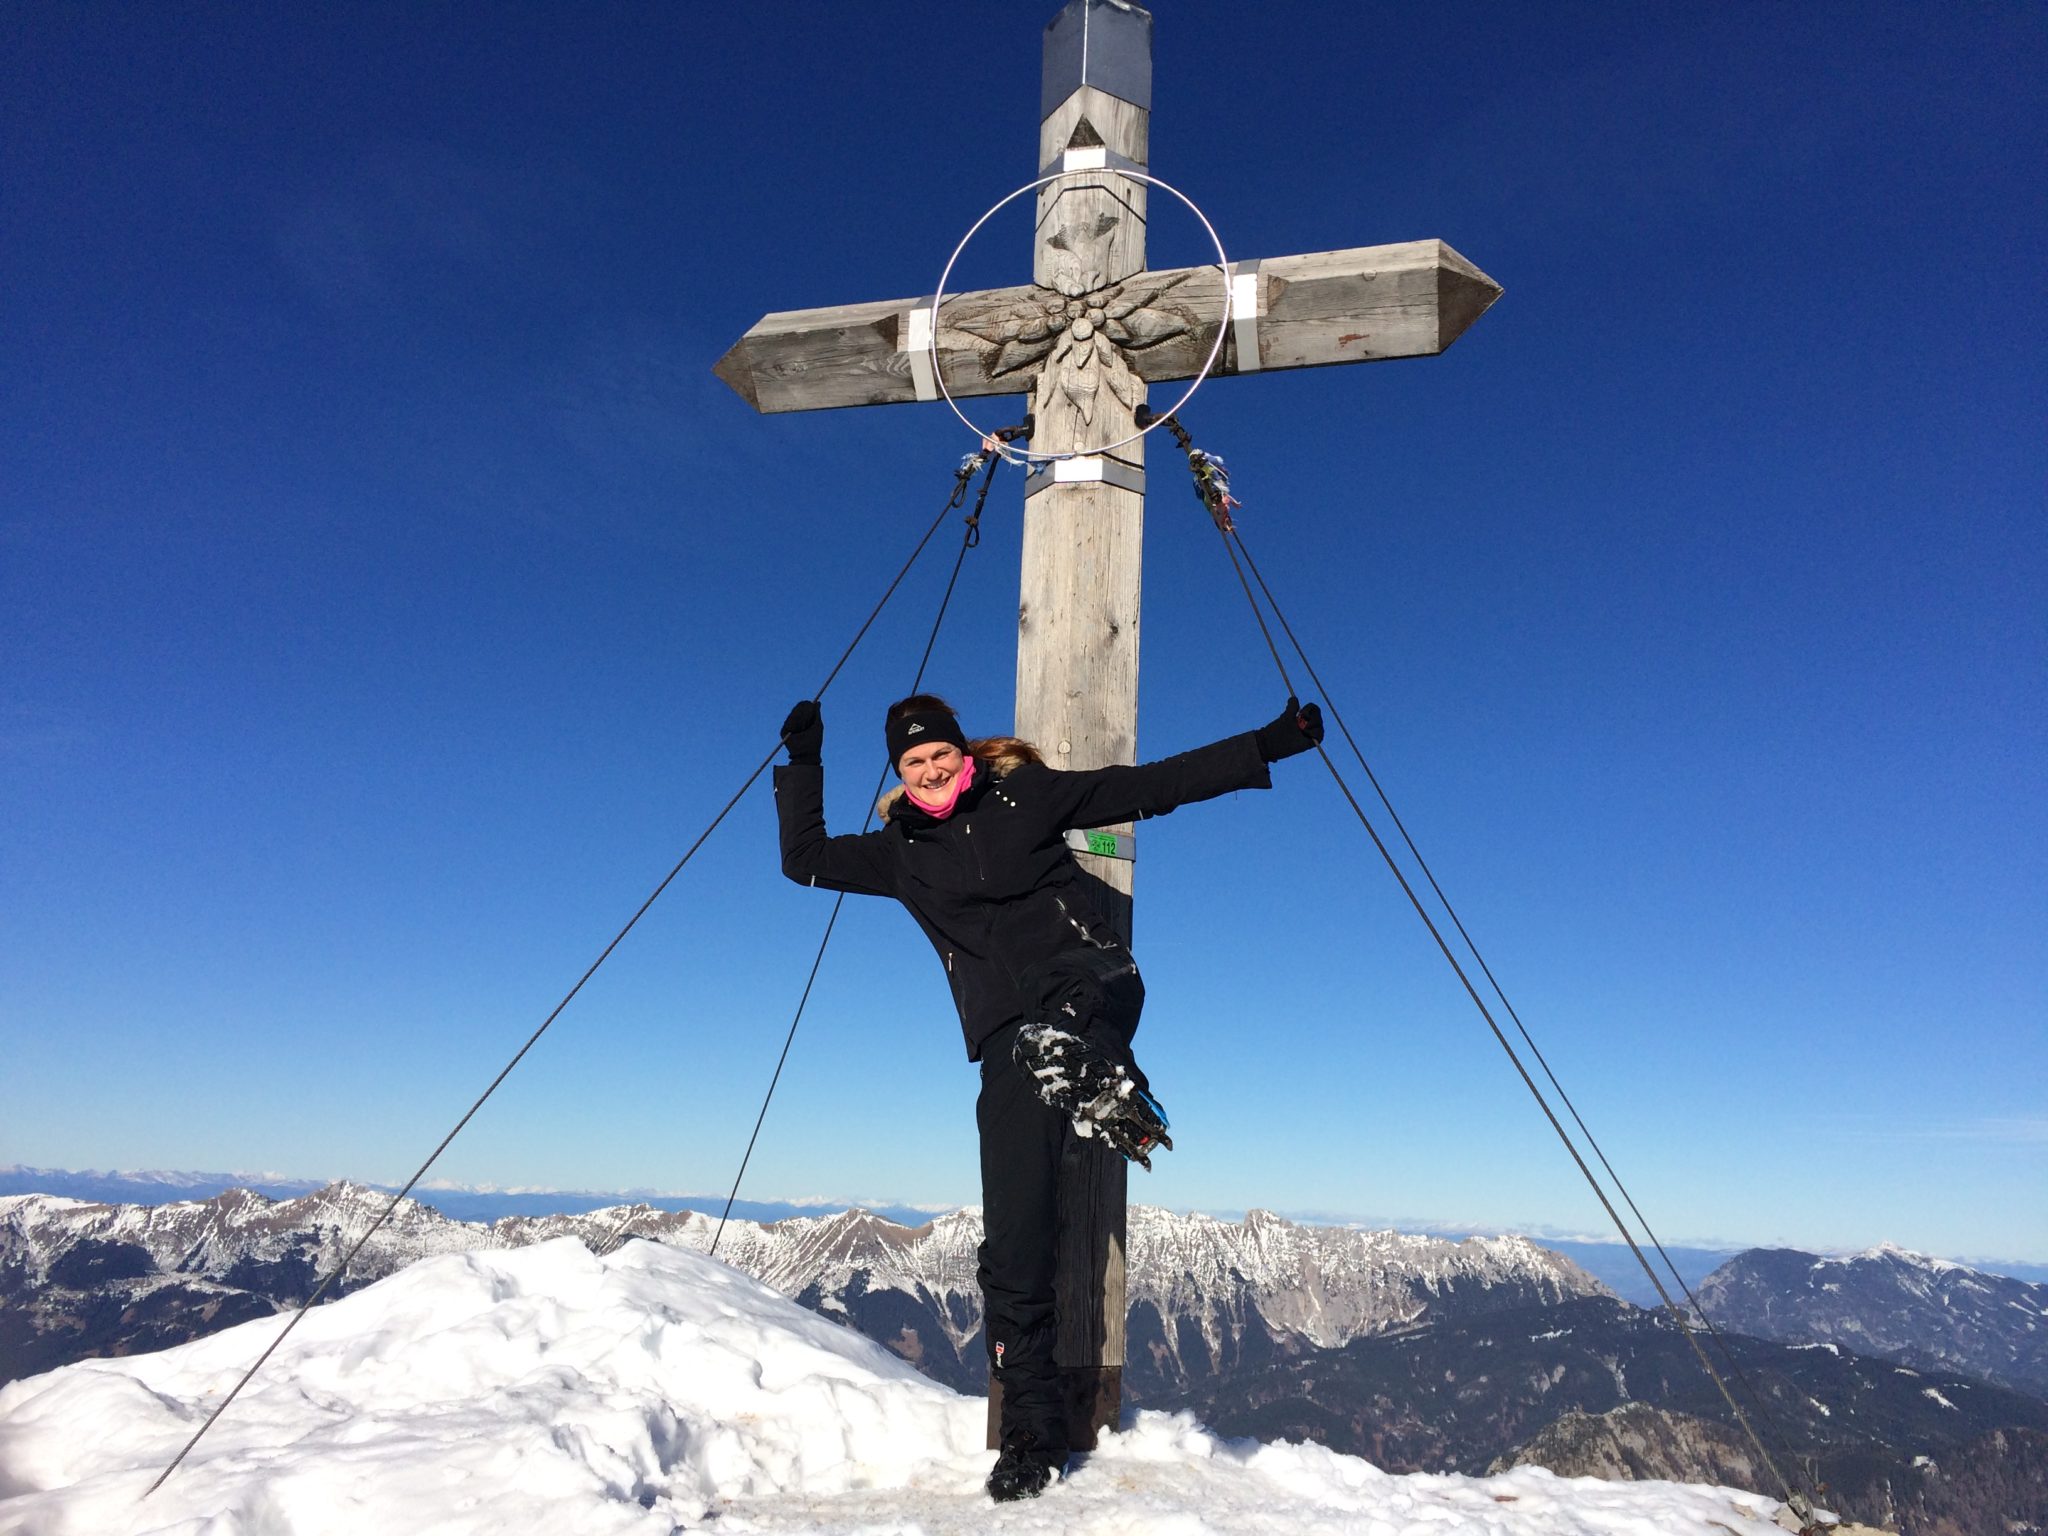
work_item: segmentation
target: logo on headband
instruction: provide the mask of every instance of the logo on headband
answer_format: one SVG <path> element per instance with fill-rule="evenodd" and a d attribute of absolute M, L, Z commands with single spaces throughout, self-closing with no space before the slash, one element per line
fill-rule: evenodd
<path fill-rule="evenodd" d="M 925 728 L 922 724 L 914 723 L 907 728 L 906 735 L 915 735 L 923 732 Z"/>

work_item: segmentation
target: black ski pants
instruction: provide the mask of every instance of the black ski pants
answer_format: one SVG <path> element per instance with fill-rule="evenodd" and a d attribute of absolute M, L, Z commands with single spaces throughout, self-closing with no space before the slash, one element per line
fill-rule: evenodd
<path fill-rule="evenodd" d="M 1013 1054 L 1020 1021 L 998 1031 L 984 1044 L 977 1106 L 985 1235 L 978 1257 L 990 1363 L 1002 1386 L 1001 1444 L 1058 1452 L 1068 1445 L 1064 1398 L 1054 1356 L 1057 1333 L 1054 1284 L 1060 1163 L 1073 1133 L 1066 1116 L 1045 1103 Z M 1127 950 L 1115 944 L 1064 954 L 1027 976 L 1026 996 L 1034 999 L 1033 1017 L 1091 1036 L 1123 1059 L 1143 1084 L 1129 1053 L 1143 1002 L 1143 984 Z"/>

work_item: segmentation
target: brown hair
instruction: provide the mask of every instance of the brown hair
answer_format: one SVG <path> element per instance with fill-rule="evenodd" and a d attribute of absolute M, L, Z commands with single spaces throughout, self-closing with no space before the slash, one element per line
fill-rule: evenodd
<path fill-rule="evenodd" d="M 968 741 L 967 751 L 982 767 L 1004 776 L 1025 764 L 1043 765 L 1043 755 L 1034 744 L 1013 736 L 992 736 Z M 957 715 L 949 703 L 934 694 L 914 694 L 891 704 L 885 713 L 885 723 L 892 723 L 912 714 L 940 712 Z M 907 789 L 899 782 L 881 796 L 875 808 L 884 824 Z"/>

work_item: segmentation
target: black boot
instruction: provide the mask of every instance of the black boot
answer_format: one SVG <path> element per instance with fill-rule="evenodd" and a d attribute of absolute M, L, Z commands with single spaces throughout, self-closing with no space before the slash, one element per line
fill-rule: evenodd
<path fill-rule="evenodd" d="M 1045 1023 L 1029 1023 L 1020 1028 L 1013 1047 L 1015 1061 L 1026 1071 L 1042 1101 L 1071 1118 L 1075 1132 L 1083 1137 L 1101 1134 L 1118 1153 L 1149 1170 L 1152 1151 L 1173 1148 L 1163 1108 L 1151 1095 L 1134 1063 L 1123 1060 L 1092 1033 L 1076 1034 Z"/>
<path fill-rule="evenodd" d="M 1038 1448 L 1029 1435 L 1002 1449 L 987 1479 L 986 1488 L 993 1502 L 1008 1502 L 1037 1497 L 1062 1471 L 1067 1458 L 1064 1452 L 1052 1452 Z"/>

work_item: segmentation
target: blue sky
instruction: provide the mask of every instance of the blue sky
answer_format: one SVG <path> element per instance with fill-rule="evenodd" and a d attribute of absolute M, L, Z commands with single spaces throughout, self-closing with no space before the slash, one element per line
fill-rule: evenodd
<path fill-rule="evenodd" d="M 757 418 L 709 369 L 763 311 L 927 293 L 967 225 L 1034 172 L 1039 30 L 1054 7 L 901 2 L 863 7 L 16 7 L 0 55 L 0 798 L 0 1160 L 55 1166 L 212 1167 L 392 1180 L 408 1175 L 766 752 L 787 704 L 813 688 L 947 492 L 967 436 L 939 405 Z M 1158 6 L 1152 169 L 1196 199 L 1237 257 L 1440 236 L 1504 284 L 1506 296 L 1443 358 L 1217 382 L 1184 417 L 1234 468 L 1246 535 L 1392 796 L 1539 1041 L 1662 1236 L 2048 1259 L 2044 763 L 2043 11 L 2022 5 L 1343 6 L 1203 3 Z M 1133 1195 L 1159 1204 L 1598 1230 L 1600 1212 L 1314 760 L 1286 764 L 1276 791 L 1194 808 L 1145 829 L 1137 939 L 1152 998 L 1140 1044 L 1181 1142 Z M 779 878 L 765 784 L 748 798 L 435 1170 L 465 1183 L 700 1190 L 729 1183 L 830 903 Z M 972 1075 L 928 948 L 894 907 L 849 903 L 748 1179 L 751 1196 L 973 1200 Z M 1270 719 L 1280 694 L 1214 536 L 1160 445 L 1148 523 L 1140 751 L 1157 756 Z M 1010 724 L 1019 486 L 1001 479 L 930 679 L 983 731 Z M 880 756 L 879 709 L 906 687 L 946 571 L 935 551 L 826 700 L 832 819 L 855 827 Z M 1022 212 L 978 241 L 970 282 L 1022 281 L 1030 241 Z M 1162 210 L 1153 261 L 1200 261 L 1200 230 Z"/>

